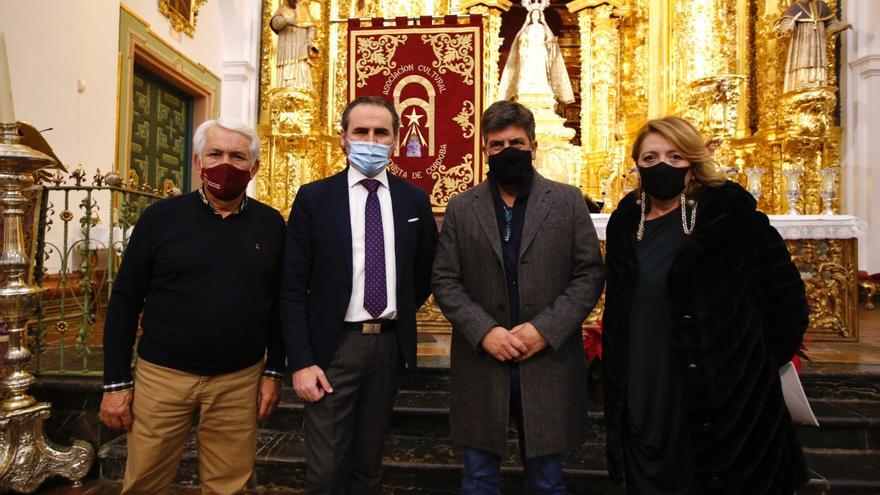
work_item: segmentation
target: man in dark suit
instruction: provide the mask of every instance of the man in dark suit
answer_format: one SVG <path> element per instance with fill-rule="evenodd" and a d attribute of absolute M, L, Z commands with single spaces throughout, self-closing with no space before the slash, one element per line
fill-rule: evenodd
<path fill-rule="evenodd" d="M 559 454 L 582 443 L 586 418 L 586 381 L 581 325 L 599 298 L 603 285 L 604 271 L 598 240 L 582 195 L 577 188 L 545 179 L 532 168 L 537 148 L 533 113 L 517 102 L 501 101 L 492 104 L 482 116 L 482 137 L 489 167 L 488 180 L 454 198 L 448 205 L 434 267 L 433 284 L 436 301 L 452 325 L 450 423 L 452 438 L 465 446 L 462 492 L 466 494 L 500 493 L 500 466 L 507 449 L 508 419 L 511 415 L 518 425 L 520 452 L 525 469 L 527 494 L 565 494 Z"/>
<path fill-rule="evenodd" d="M 416 312 L 430 293 L 430 275 L 437 239 L 437 229 L 428 197 L 423 191 L 385 171 L 400 125 L 395 108 L 381 97 L 360 97 L 349 104 L 342 115 L 340 140 L 349 165 L 337 175 L 302 186 L 296 197 L 289 218 L 280 306 L 285 343 L 295 391 L 305 403 L 307 486 L 308 493 L 377 493 L 380 483 L 382 451 L 403 362 L 416 367 Z"/>

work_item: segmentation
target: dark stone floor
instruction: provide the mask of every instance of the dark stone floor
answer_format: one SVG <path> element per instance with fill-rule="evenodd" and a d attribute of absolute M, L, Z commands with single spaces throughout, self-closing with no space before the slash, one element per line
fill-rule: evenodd
<path fill-rule="evenodd" d="M 801 378 L 821 428 L 797 427 L 797 433 L 806 453 L 812 481 L 800 494 L 864 493 L 880 495 L 880 345 L 880 311 L 860 311 L 860 330 L 864 344 L 808 344 L 815 353 L 813 363 L 806 363 Z M 456 494 L 461 467 L 460 449 L 448 440 L 448 341 L 439 335 L 419 342 L 420 362 L 426 368 L 406 374 L 394 410 L 391 435 L 386 448 L 384 494 Z M 100 399 L 100 377 L 50 377 L 42 376 L 33 391 L 39 399 L 53 402 L 53 415 L 47 429 L 51 439 L 68 445 L 71 438 L 83 438 L 103 448 L 87 483 L 74 489 L 65 479 L 49 482 L 38 493 L 65 495 L 101 495 L 118 493 L 126 455 L 124 436 L 101 427 L 95 416 Z M 279 410 L 261 426 L 257 466 L 248 494 L 265 493 L 293 494 L 304 485 L 304 457 L 302 435 L 302 405 L 294 396 L 287 383 Z M 565 475 L 570 493 L 611 494 L 620 493 L 608 480 L 604 464 L 604 433 L 600 403 L 591 399 L 589 438 L 582 448 L 566 457 Z M 195 442 L 188 442 L 178 477 L 180 495 L 199 494 Z M 515 431 L 511 428 L 507 459 L 504 464 L 505 484 L 502 493 L 521 493 L 522 478 L 516 454 Z"/>

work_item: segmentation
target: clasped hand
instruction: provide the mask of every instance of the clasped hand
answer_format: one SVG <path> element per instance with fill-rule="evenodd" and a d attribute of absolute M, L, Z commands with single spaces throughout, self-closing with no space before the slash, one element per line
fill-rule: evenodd
<path fill-rule="evenodd" d="M 526 322 L 508 330 L 500 326 L 493 327 L 483 338 L 481 342 L 482 348 L 496 359 L 503 362 L 514 360 L 518 362 L 523 362 L 547 347 L 548 343 L 533 324 Z"/>

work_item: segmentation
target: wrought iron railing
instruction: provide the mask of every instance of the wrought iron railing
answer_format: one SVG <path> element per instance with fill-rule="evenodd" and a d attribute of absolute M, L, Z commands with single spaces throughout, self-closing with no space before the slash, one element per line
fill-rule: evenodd
<path fill-rule="evenodd" d="M 115 172 L 102 176 L 99 171 L 88 186 L 85 182 L 85 174 L 79 169 L 66 178 L 57 175 L 37 191 L 35 229 L 33 282 L 45 291 L 29 328 L 34 356 L 32 366 L 34 373 L 45 375 L 102 375 L 103 357 L 101 341 L 106 307 L 121 257 L 126 248 L 131 230 L 144 208 L 167 195 L 138 184 L 135 177 L 125 184 Z"/>

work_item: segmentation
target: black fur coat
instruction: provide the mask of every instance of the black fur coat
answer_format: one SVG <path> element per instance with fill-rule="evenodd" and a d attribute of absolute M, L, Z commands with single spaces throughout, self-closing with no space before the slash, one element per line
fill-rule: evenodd
<path fill-rule="evenodd" d="M 753 197 L 736 183 L 728 182 L 719 187 L 706 187 L 697 194 L 698 205 L 696 223 L 691 240 L 675 258 L 668 279 L 678 367 L 684 378 L 687 421 L 697 473 L 694 493 L 767 494 L 790 494 L 806 482 L 806 468 L 781 391 L 778 369 L 795 355 L 808 324 L 808 309 L 803 282 L 780 235 L 770 224 L 766 215 L 757 211 Z M 623 199 L 607 224 L 607 274 L 606 307 L 603 318 L 603 348 L 606 379 L 605 406 L 609 471 L 615 479 L 623 478 L 622 430 L 625 424 L 628 315 L 638 310 L 638 301 L 631 300 L 638 272 L 634 246 L 641 211 L 633 192 Z"/>

